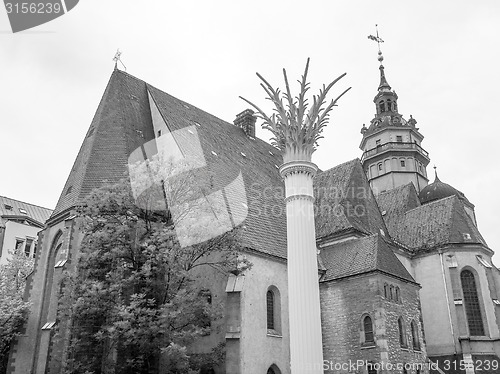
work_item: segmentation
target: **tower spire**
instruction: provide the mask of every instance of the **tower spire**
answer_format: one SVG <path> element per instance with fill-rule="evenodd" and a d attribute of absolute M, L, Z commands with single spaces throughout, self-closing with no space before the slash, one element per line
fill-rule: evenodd
<path fill-rule="evenodd" d="M 368 37 L 369 39 L 377 42 L 378 48 L 378 58 L 377 58 L 380 63 L 380 68 L 379 66 L 380 74 L 380 83 L 378 89 L 379 92 L 384 91 L 389 91 L 391 90 L 391 86 L 389 85 L 385 76 L 384 68 L 383 63 L 384 58 L 382 53 L 381 50 L 380 44 L 384 42 L 385 41 L 380 38 L 378 31 L 378 26 L 376 23 L 376 36 L 370 35 Z"/>
<path fill-rule="evenodd" d="M 435 178 L 434 182 L 439 182 L 437 181 L 441 182 L 440 181 L 438 177 L 437 171 L 437 167 L 435 164 L 434 167 L 433 166 L 435 173 Z"/>

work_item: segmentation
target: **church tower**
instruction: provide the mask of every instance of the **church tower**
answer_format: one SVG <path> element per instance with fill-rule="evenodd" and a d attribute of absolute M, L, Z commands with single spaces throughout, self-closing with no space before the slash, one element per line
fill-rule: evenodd
<path fill-rule="evenodd" d="M 428 153 L 420 146 L 424 137 L 416 126 L 416 121 L 410 114 L 410 119 L 406 120 L 398 111 L 398 97 L 387 81 L 382 63 L 383 58 L 380 48 L 378 54 L 380 77 L 380 83 L 374 101 L 376 108 L 376 113 L 368 128 L 364 124 L 361 130 L 363 137 L 359 148 L 363 151 L 361 162 L 375 195 L 412 182 L 419 193 L 428 183 L 426 168 L 430 160 Z"/>

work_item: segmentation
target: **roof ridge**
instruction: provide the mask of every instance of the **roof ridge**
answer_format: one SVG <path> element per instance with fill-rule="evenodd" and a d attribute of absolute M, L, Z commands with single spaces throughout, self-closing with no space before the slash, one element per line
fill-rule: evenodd
<path fill-rule="evenodd" d="M 405 275 L 409 276 L 412 281 L 416 283 L 415 279 L 413 277 L 410 273 L 395 254 L 392 249 L 382 236 L 376 233 L 377 238 L 377 242 L 375 247 L 376 257 L 376 269 L 384 272 L 393 276 L 400 278 L 402 278 L 401 275 L 397 275 L 397 269 L 387 270 L 382 266 L 386 264 L 382 260 L 379 255 L 379 251 L 383 251 L 388 252 L 389 256 L 393 258 L 401 269 L 400 270 L 404 269 Z"/>
<path fill-rule="evenodd" d="M 412 182 L 408 182 L 408 183 L 397 187 L 380 193 L 378 196 L 387 195 L 385 194 L 394 193 L 396 191 L 405 189 L 406 188 L 410 185 L 414 185 L 413 184 Z"/>
<path fill-rule="evenodd" d="M 132 78 L 140 82 L 148 84 L 145 81 L 125 71 L 123 71 L 119 69 L 114 69 L 114 70 L 111 75 L 110 80 L 114 73 L 119 74 L 119 73 L 131 78 Z"/>
<path fill-rule="evenodd" d="M 3 198 L 16 201 L 17 202 L 29 205 L 40 208 L 48 210 L 53 211 L 53 209 L 47 208 L 40 205 L 29 203 L 16 199 L 5 196 L 0 195 L 0 198 Z"/>
<path fill-rule="evenodd" d="M 436 200 L 434 200 L 425 204 L 420 205 L 412 209 L 408 210 L 408 211 L 404 213 L 407 214 L 417 209 L 430 206 L 447 200 L 455 198 L 459 199 L 458 198 L 456 195 L 452 195 L 450 196 Z"/>

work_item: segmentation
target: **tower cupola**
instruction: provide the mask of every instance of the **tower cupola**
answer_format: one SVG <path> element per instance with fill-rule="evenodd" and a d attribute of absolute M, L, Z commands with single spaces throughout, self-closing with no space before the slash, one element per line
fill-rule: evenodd
<path fill-rule="evenodd" d="M 387 81 L 385 74 L 385 69 L 382 63 L 383 59 L 382 53 L 379 50 L 379 55 L 378 59 L 380 62 L 379 71 L 380 69 L 380 83 L 378 88 L 378 92 L 374 99 L 374 102 L 376 106 L 376 110 L 377 116 L 388 115 L 399 115 L 398 111 L 397 102 L 398 97 L 396 93 L 392 91 L 391 87 Z"/>

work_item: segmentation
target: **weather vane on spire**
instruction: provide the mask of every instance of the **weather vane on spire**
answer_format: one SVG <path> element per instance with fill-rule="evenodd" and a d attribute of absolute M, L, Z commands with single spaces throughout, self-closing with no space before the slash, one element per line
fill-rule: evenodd
<path fill-rule="evenodd" d="M 378 26 L 376 23 L 376 36 L 370 35 L 369 34 L 368 39 L 372 40 L 377 42 L 378 46 L 378 52 L 379 58 L 378 56 L 378 60 L 382 65 L 383 58 L 382 53 L 380 47 L 380 43 L 381 43 L 385 42 L 379 37 L 378 30 Z"/>
<path fill-rule="evenodd" d="M 121 53 L 118 48 L 117 51 L 113 59 L 114 62 L 115 60 L 115 65 L 114 69 L 116 70 L 117 69 L 117 65 L 118 61 L 119 61 L 126 71 L 127 69 L 123 62 L 121 60 Z"/>

